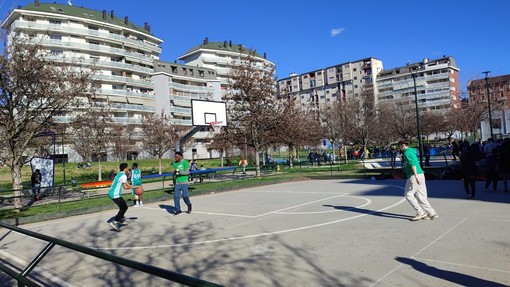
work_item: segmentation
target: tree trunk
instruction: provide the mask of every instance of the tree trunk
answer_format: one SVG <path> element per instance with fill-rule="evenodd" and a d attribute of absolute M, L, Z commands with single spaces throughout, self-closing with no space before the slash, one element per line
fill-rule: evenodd
<path fill-rule="evenodd" d="M 14 209 L 18 210 L 22 208 L 22 202 L 21 198 L 22 192 L 21 190 L 22 186 L 21 169 L 21 165 L 19 164 L 14 164 L 11 168 L 12 187 L 14 191 L 13 196 L 15 197 L 14 202 Z"/>
<path fill-rule="evenodd" d="M 289 163 L 289 167 L 292 168 L 293 168 L 293 159 L 294 155 L 293 150 L 294 152 L 294 147 L 293 145 L 289 145 L 289 158 L 288 156 Z"/>
<path fill-rule="evenodd" d="M 102 174 L 101 161 L 99 157 L 98 162 L 98 181 L 102 181 Z"/>
<path fill-rule="evenodd" d="M 162 174 L 162 160 L 161 156 L 158 157 L 159 169 L 159 174 Z"/>
<path fill-rule="evenodd" d="M 260 167 L 260 157 L 259 153 L 260 153 L 259 149 L 256 147 L 255 149 L 254 147 L 255 153 L 255 157 L 256 173 L 256 177 L 259 178 L 260 178 L 261 174 Z"/>

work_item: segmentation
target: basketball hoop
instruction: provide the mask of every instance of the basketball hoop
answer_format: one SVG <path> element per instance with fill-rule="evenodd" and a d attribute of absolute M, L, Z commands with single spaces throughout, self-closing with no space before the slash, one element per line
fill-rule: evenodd
<path fill-rule="evenodd" d="M 211 133 L 217 133 L 221 130 L 219 128 L 222 122 L 220 121 L 213 121 L 209 123 L 209 127 L 208 128 Z"/>

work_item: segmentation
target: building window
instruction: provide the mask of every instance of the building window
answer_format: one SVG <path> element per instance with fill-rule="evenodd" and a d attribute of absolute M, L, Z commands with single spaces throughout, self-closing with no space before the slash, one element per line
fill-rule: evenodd
<path fill-rule="evenodd" d="M 50 19 L 49 22 L 51 24 L 61 25 L 62 22 L 59 20 L 54 20 Z"/>
<path fill-rule="evenodd" d="M 63 52 L 62 50 L 55 49 L 51 49 L 53 50 L 50 50 L 49 54 L 53 56 L 61 55 Z"/>
<path fill-rule="evenodd" d="M 62 36 L 61 35 L 57 35 L 53 34 L 49 36 L 51 38 L 49 39 L 56 40 L 61 40 L 62 38 Z"/>

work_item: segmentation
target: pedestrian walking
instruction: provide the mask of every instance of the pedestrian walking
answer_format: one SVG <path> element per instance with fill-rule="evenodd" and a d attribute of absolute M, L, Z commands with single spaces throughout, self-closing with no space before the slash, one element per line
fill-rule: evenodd
<path fill-rule="evenodd" d="M 407 177 L 407 180 L 405 188 L 405 197 L 414 209 L 417 215 L 410 220 L 417 221 L 421 219 L 436 219 L 438 216 L 435 210 L 431 206 L 427 199 L 427 191 L 424 173 L 419 164 L 417 156 L 416 149 L 409 147 L 409 140 L 400 140 L 398 144 L 401 151 L 403 153 L 402 158 L 404 162 L 403 168 Z"/>
<path fill-rule="evenodd" d="M 481 159 L 481 157 L 478 146 L 474 143 L 473 145 L 466 150 L 466 149 L 462 152 L 460 156 L 461 168 L 461 172 L 463 183 L 466 193 L 466 199 L 474 199 L 476 192 L 476 182 L 478 174 L 478 168 L 476 162 Z"/>
<path fill-rule="evenodd" d="M 173 168 L 173 174 L 175 179 L 174 192 L 174 209 L 175 207 L 174 216 L 182 213 L 180 206 L 180 201 L 181 195 L 188 208 L 187 213 L 191 213 L 192 209 L 192 205 L 189 198 L 188 188 L 189 170 L 189 164 L 187 160 L 183 159 L 183 154 L 179 151 L 175 151 L 175 161 L 172 166 Z"/>

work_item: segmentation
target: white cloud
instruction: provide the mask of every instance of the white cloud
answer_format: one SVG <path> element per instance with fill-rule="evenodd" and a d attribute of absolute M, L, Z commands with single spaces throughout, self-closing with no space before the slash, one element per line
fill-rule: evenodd
<path fill-rule="evenodd" d="M 342 28 L 334 28 L 335 29 L 331 29 L 330 33 L 332 38 L 333 37 L 334 37 L 341 33 L 346 29 Z"/>

